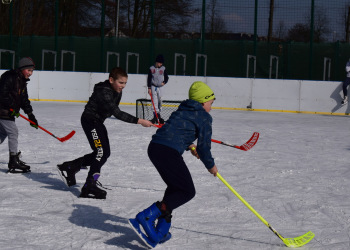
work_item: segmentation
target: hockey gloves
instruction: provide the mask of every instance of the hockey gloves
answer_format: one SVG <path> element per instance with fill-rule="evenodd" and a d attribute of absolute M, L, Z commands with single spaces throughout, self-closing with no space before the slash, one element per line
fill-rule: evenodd
<path fill-rule="evenodd" d="M 30 113 L 29 115 L 28 113 L 28 119 L 35 123 L 35 124 L 30 123 L 31 126 L 37 129 L 38 129 L 38 123 L 34 115 L 35 114 Z"/>
<path fill-rule="evenodd" d="M 9 111 L 9 115 L 10 117 L 14 117 L 18 118 L 20 114 L 18 113 L 14 110 L 13 111 Z"/>

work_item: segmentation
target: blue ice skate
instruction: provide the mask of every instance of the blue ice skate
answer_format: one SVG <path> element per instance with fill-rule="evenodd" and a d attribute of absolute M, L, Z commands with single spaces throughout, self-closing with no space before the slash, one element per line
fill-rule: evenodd
<path fill-rule="evenodd" d="M 159 244 L 161 244 L 167 241 L 171 238 L 171 232 L 170 234 L 169 230 L 171 226 L 171 223 L 169 222 L 164 218 L 158 218 L 158 220 L 156 228 L 157 234 L 161 237 L 162 237 L 160 241 L 159 240 Z"/>
<path fill-rule="evenodd" d="M 129 223 L 131 227 L 143 242 L 150 248 L 153 248 L 158 244 L 153 242 L 141 231 L 140 225 L 136 219 L 129 219 Z"/>
<path fill-rule="evenodd" d="M 139 222 L 135 219 L 129 219 L 129 221 L 128 221 L 131 227 L 140 238 L 148 247 L 153 248 L 158 244 L 152 241 L 142 232 Z M 159 242 L 159 244 L 161 244 L 169 240 L 171 237 L 172 236 L 170 232 L 168 232 Z"/>

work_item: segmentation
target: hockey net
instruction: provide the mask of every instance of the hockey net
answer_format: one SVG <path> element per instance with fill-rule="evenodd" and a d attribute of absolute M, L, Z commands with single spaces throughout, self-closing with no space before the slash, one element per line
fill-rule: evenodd
<path fill-rule="evenodd" d="M 139 118 L 143 119 L 150 120 L 154 117 L 154 110 L 151 99 L 137 99 L 136 102 L 136 117 Z M 166 121 L 170 117 L 171 113 L 177 110 L 179 106 L 182 101 L 168 100 L 163 100 L 162 103 L 162 109 L 160 113 L 161 117 L 162 118 Z"/>

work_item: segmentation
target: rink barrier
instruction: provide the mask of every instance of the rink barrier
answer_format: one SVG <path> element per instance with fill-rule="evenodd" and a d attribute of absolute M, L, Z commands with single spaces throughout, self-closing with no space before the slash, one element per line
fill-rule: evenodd
<path fill-rule="evenodd" d="M 309 114 L 328 115 L 336 115 L 340 116 L 345 115 L 350 115 L 350 113 L 337 113 L 321 112 L 301 111 L 280 110 L 273 110 L 261 109 L 241 108 L 237 108 L 219 107 L 212 107 L 212 109 L 225 110 L 245 111 L 265 112 L 287 113 L 292 113 Z M 45 99 L 30 99 L 28 100 L 35 101 L 40 101 L 59 102 L 68 102 L 83 103 L 87 103 L 87 101 L 66 100 L 65 100 Z M 131 105 L 135 107 L 136 103 L 127 103 L 121 102 L 120 105 Z"/>
<path fill-rule="evenodd" d="M 314 114 L 331 115 L 349 115 L 350 111 L 350 106 L 347 105 L 341 106 L 340 103 L 342 99 L 342 82 L 322 81 L 314 81 L 271 79 L 236 78 L 214 77 L 192 76 L 179 76 L 169 75 L 169 81 L 162 89 L 164 92 L 163 98 L 167 100 L 184 100 L 188 98 L 188 90 L 191 84 L 195 81 L 202 81 L 208 84 L 214 91 L 216 98 L 212 108 L 217 109 L 268 112 L 280 112 Z M 93 90 L 94 84 L 108 79 L 109 73 L 103 73 L 51 71 L 43 71 L 35 70 L 28 85 L 28 90 L 29 96 L 32 100 L 39 101 L 82 102 L 87 102 Z M 136 105 L 136 100 L 140 98 L 148 98 L 147 79 L 147 75 L 143 74 L 129 74 L 128 82 L 126 88 L 123 92 L 122 105 Z M 0 70 L 1 75 L 5 70 Z"/>

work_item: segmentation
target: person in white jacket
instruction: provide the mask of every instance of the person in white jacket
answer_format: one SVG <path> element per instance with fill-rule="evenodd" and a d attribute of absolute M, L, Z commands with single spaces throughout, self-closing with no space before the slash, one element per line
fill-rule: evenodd
<path fill-rule="evenodd" d="M 350 82 L 350 59 L 347 63 L 345 68 L 346 72 L 346 78 L 343 82 L 343 86 L 342 87 L 343 91 L 343 95 L 344 97 L 341 103 L 343 105 L 347 104 L 348 103 L 347 88 L 349 86 Z"/>

